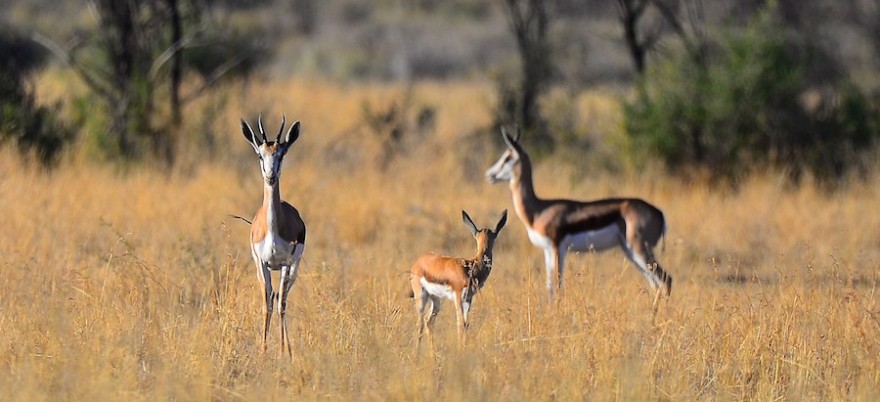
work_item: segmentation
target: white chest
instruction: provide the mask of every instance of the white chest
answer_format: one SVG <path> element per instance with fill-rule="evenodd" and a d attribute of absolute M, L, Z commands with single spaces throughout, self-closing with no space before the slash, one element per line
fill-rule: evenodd
<path fill-rule="evenodd" d="M 298 260 L 297 255 L 301 255 L 301 251 L 297 250 L 293 243 L 289 242 L 284 239 L 270 233 L 265 236 L 263 240 L 253 245 L 253 252 L 260 260 L 267 264 L 272 268 L 279 268 L 282 266 L 289 266 Z"/>

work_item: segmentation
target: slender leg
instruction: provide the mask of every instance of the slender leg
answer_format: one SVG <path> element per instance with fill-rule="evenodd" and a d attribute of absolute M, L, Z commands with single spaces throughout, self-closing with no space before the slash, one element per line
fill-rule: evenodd
<path fill-rule="evenodd" d="M 416 357 L 419 353 L 421 340 L 426 326 L 426 324 L 428 318 L 426 314 L 426 308 L 428 300 L 428 293 L 422 289 L 417 295 L 414 291 L 415 304 L 418 320 L 418 332 L 416 348 Z"/>
<path fill-rule="evenodd" d="M 671 276 L 667 273 L 665 271 L 656 260 L 652 258 L 647 265 L 649 269 L 654 275 L 657 280 L 662 291 L 668 298 L 671 294 L 672 280 Z"/>
<path fill-rule="evenodd" d="M 431 310 L 426 323 L 425 328 L 428 338 L 432 354 L 432 355 L 436 355 L 434 344 L 433 335 L 433 326 L 436 318 L 440 311 L 442 300 L 434 296 L 430 297 L 431 303 Z"/>
<path fill-rule="evenodd" d="M 290 336 L 287 327 L 286 314 L 288 295 L 297 278 L 298 268 L 304 251 L 305 243 L 299 243 L 294 246 L 294 250 L 293 261 L 291 265 L 282 267 L 282 271 L 280 276 L 279 293 L 280 293 L 278 303 L 281 322 L 281 354 L 283 354 L 286 346 L 288 357 L 293 358 Z"/>
<path fill-rule="evenodd" d="M 652 307 L 652 320 L 655 319 L 658 311 L 660 297 L 662 292 L 659 288 L 655 290 L 655 296 L 653 300 Z"/>
<path fill-rule="evenodd" d="M 286 316 L 287 300 L 290 291 L 296 279 L 295 273 L 296 267 L 284 267 L 282 271 L 279 287 L 281 290 L 281 294 L 279 300 L 279 307 L 281 322 L 281 333 L 282 337 L 281 352 L 283 353 L 286 345 L 287 353 L 292 359 L 292 351 L 289 334 L 287 328 Z"/>
<path fill-rule="evenodd" d="M 554 292 L 555 282 L 554 278 L 556 271 L 556 262 L 557 260 L 555 248 L 548 248 L 544 250 L 545 258 L 546 286 L 550 302 L 554 301 Z"/>
<path fill-rule="evenodd" d="M 304 251 L 305 243 L 300 243 L 295 246 L 294 251 L 294 258 L 291 266 L 287 267 L 282 271 L 283 281 L 283 286 L 279 283 L 279 288 L 281 292 L 280 300 L 279 300 L 281 320 L 282 334 L 282 350 L 286 345 L 288 356 L 293 359 L 290 337 L 287 327 L 286 316 L 287 301 L 289 293 L 297 278 L 299 265 Z"/>
<path fill-rule="evenodd" d="M 660 296 L 665 292 L 667 296 L 671 290 L 671 279 L 660 266 L 654 258 L 650 247 L 644 243 L 640 241 L 638 235 L 634 233 L 628 233 L 629 241 L 622 241 L 622 245 L 628 257 L 642 272 L 655 294 L 652 304 L 652 319 L 655 319 L 658 311 Z"/>
<path fill-rule="evenodd" d="M 469 325 L 469 312 L 471 308 L 474 292 L 473 288 L 468 288 L 466 293 L 463 296 L 461 306 L 462 306 L 463 320 L 463 327 L 464 333 L 463 344 L 467 344 L 468 333 Z"/>
<path fill-rule="evenodd" d="M 279 296 L 277 299 L 277 304 L 276 308 L 280 315 L 280 323 L 279 327 L 280 335 L 280 343 L 279 357 L 283 354 L 284 350 L 285 338 L 285 327 L 284 312 L 282 304 L 284 304 L 282 301 L 286 295 L 283 290 L 286 284 L 287 275 L 289 270 L 289 266 L 283 266 L 280 273 L 279 278 Z"/>
<path fill-rule="evenodd" d="M 558 294 L 561 299 L 564 295 L 563 292 L 563 276 L 564 272 L 565 258 L 568 246 L 564 244 L 557 249 L 556 256 L 556 278 Z"/>
<path fill-rule="evenodd" d="M 475 292 L 468 288 L 467 292 L 464 296 L 462 302 L 462 306 L 464 322 L 464 327 L 466 331 L 469 326 L 469 312 L 471 308 L 473 297 Z"/>
<path fill-rule="evenodd" d="M 464 319 L 463 309 L 462 302 L 462 296 L 461 292 L 455 292 L 454 297 L 454 301 L 456 316 L 457 331 L 458 343 L 458 348 L 461 349 L 463 345 Z"/>
<path fill-rule="evenodd" d="M 261 276 L 260 277 L 264 285 L 265 307 L 264 332 L 263 335 L 263 350 L 265 353 L 267 346 L 267 338 L 273 310 L 273 303 L 274 295 L 271 276 L 268 266 L 264 264 L 261 264 L 260 271 Z"/>

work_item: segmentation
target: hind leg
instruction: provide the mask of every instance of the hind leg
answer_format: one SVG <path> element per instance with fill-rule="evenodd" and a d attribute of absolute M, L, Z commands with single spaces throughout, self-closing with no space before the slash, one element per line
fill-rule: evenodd
<path fill-rule="evenodd" d="M 425 332 L 427 321 L 426 312 L 426 308 L 429 300 L 429 296 L 427 292 L 423 290 L 419 290 L 418 294 L 414 292 L 415 304 L 418 319 L 417 323 L 418 327 L 418 331 L 416 349 L 416 355 L 418 355 L 420 351 L 420 346 L 423 334 Z"/>
<path fill-rule="evenodd" d="M 433 332 L 433 326 L 436 318 L 439 313 L 442 302 L 440 298 L 434 297 L 430 297 L 431 303 L 431 308 L 427 319 L 425 324 L 425 328 L 431 349 L 432 355 L 437 355 L 434 347 Z"/>
<path fill-rule="evenodd" d="M 298 260 L 292 267 L 283 267 L 280 278 L 279 288 L 282 290 L 278 302 L 278 308 L 280 313 L 281 327 L 281 354 L 284 354 L 285 347 L 289 358 L 293 358 L 289 334 L 287 328 L 286 314 L 287 306 L 287 299 L 291 289 L 296 279 L 296 275 Z"/>
<path fill-rule="evenodd" d="M 654 297 L 652 305 L 652 312 L 655 317 L 658 310 L 660 296 L 664 293 L 669 296 L 671 289 L 671 277 L 660 266 L 654 258 L 650 248 L 645 244 L 639 240 L 637 236 L 627 236 L 627 241 L 622 241 L 622 246 L 627 256 L 642 273 L 645 277 L 654 292 Z"/>

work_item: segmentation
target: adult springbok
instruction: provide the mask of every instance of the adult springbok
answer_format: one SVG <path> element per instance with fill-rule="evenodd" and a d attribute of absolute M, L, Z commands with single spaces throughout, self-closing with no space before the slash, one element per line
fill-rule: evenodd
<path fill-rule="evenodd" d="M 518 143 L 519 137 L 513 138 L 502 129 L 502 135 L 507 148 L 496 163 L 485 172 L 489 183 L 508 182 L 512 194 L 514 209 L 527 230 L 530 242 L 544 251 L 547 291 L 551 302 L 554 297 L 554 288 L 562 289 L 565 256 L 568 250 L 583 251 L 600 251 L 620 246 L 628 257 L 642 273 L 655 291 L 653 310 L 655 314 L 661 292 L 667 296 L 671 293 L 672 279 L 655 259 L 652 251 L 666 230 L 664 215 L 659 209 L 641 199 L 629 198 L 615 198 L 584 202 L 565 199 L 540 199 L 535 193 L 532 176 L 532 168 L 528 155 Z"/>
<path fill-rule="evenodd" d="M 462 211 L 463 222 L 476 240 L 476 256 L 472 259 L 449 257 L 430 253 L 422 255 L 411 268 L 411 287 L 418 316 L 417 354 L 420 347 L 422 335 L 427 331 L 432 351 L 434 351 L 432 327 L 444 299 L 452 299 L 455 305 L 458 341 L 459 349 L 464 341 L 464 332 L 468 326 L 468 316 L 474 296 L 485 284 L 492 269 L 494 241 L 507 220 L 507 210 L 504 210 L 494 230 L 488 228 L 478 229 L 467 213 Z M 430 310 L 427 308 L 430 301 Z"/>
<path fill-rule="evenodd" d="M 286 311 L 288 294 L 296 279 L 299 265 L 305 247 L 306 227 L 298 211 L 291 205 L 280 198 L 279 181 L 283 159 L 293 143 L 297 140 L 300 132 L 300 124 L 297 120 L 282 138 L 285 122 L 283 116 L 280 128 L 274 142 L 267 140 L 260 115 L 258 122 L 260 137 L 256 136 L 250 126 L 243 119 L 241 122 L 243 134 L 259 157 L 263 184 L 263 203 L 252 220 L 250 238 L 251 252 L 258 271 L 258 276 L 264 287 L 265 305 L 265 314 L 263 340 L 264 352 L 273 311 L 273 302 L 277 300 L 280 316 L 281 350 L 282 355 L 286 346 L 288 355 L 293 357 L 286 322 Z M 280 271 L 278 292 L 274 292 L 270 271 Z"/>

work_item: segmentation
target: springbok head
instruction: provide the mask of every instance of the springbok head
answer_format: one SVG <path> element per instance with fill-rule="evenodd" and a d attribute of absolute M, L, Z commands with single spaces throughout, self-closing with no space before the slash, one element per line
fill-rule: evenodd
<path fill-rule="evenodd" d="M 468 214 L 464 211 L 462 211 L 462 218 L 464 223 L 475 239 L 477 243 L 477 249 L 480 254 L 491 258 L 495 240 L 500 231 L 506 223 L 507 217 L 507 210 L 505 209 L 502 213 L 498 222 L 495 226 L 494 230 L 488 228 L 478 229 Z"/>
<path fill-rule="evenodd" d="M 300 131 L 300 122 L 296 121 L 282 137 L 286 118 L 282 116 L 281 126 L 274 142 L 267 139 L 263 126 L 262 119 L 262 115 L 258 119 L 259 136 L 255 135 L 252 129 L 245 120 L 241 119 L 242 131 L 244 136 L 249 142 L 260 159 L 261 172 L 266 185 L 273 186 L 277 183 L 280 176 L 281 167 L 283 159 L 290 147 L 298 138 Z"/>
<path fill-rule="evenodd" d="M 502 182 L 510 182 L 516 179 L 520 176 L 520 160 L 525 157 L 521 147 L 519 146 L 518 142 L 520 138 L 520 132 L 518 129 L 515 137 L 508 134 L 502 126 L 501 133 L 507 148 L 502 154 L 496 163 L 486 171 L 486 178 L 491 184 Z"/>

